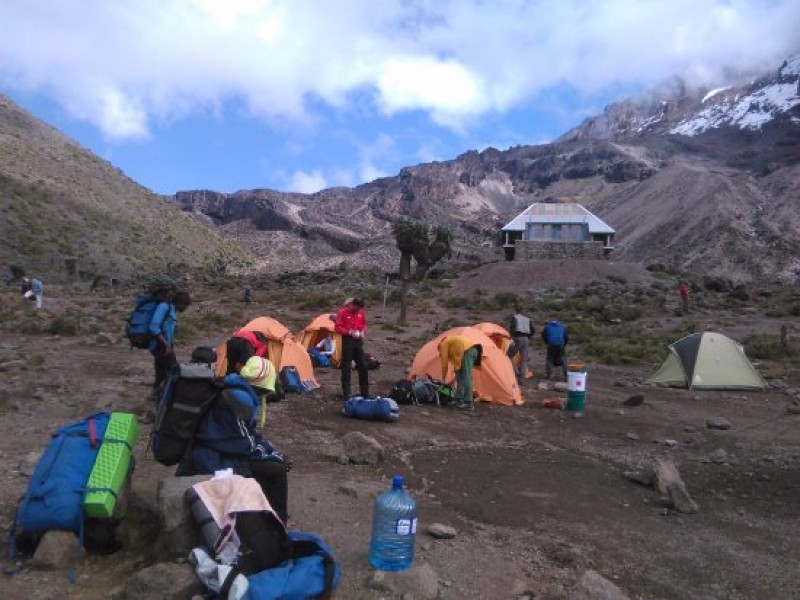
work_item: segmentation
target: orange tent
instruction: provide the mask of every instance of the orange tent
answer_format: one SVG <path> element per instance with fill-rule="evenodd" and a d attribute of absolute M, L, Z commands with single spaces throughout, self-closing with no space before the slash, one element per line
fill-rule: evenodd
<path fill-rule="evenodd" d="M 323 313 L 312 320 L 298 336 L 299 342 L 307 351 L 314 347 L 324 336 L 326 330 L 334 333 L 335 350 L 332 356 L 332 365 L 338 368 L 340 363 L 342 342 L 341 334 L 335 332 L 335 326 L 332 313 Z"/>
<path fill-rule="evenodd" d="M 506 352 L 512 343 L 512 339 L 508 330 L 501 326 L 490 322 L 482 322 L 472 326 L 488 336 L 502 352 Z"/>
<path fill-rule="evenodd" d="M 473 325 L 473 327 L 486 334 L 498 347 L 503 353 L 507 354 L 512 342 L 512 337 L 507 329 L 494 323 L 488 322 L 483 322 Z M 512 359 L 512 364 L 516 367 L 521 360 L 521 354 L 516 353 Z M 528 368 L 525 375 L 527 379 L 533 376 L 533 372 Z"/>
<path fill-rule="evenodd" d="M 313 366 L 309 355 L 304 347 L 294 338 L 289 330 L 275 319 L 268 317 L 257 317 L 241 328 L 249 331 L 260 332 L 267 338 L 267 358 L 275 365 L 278 370 L 286 366 L 294 366 L 297 370 L 304 388 L 308 390 L 315 389 L 320 387 L 314 376 Z M 226 340 L 216 347 L 217 356 L 216 373 L 220 377 L 227 371 Z"/>
<path fill-rule="evenodd" d="M 441 363 L 438 347 L 442 339 L 450 335 L 462 335 L 481 345 L 482 351 L 481 367 L 473 371 L 474 392 L 478 400 L 502 405 L 519 405 L 523 403 L 521 391 L 517 383 L 512 364 L 504 352 L 484 333 L 474 327 L 456 327 L 439 335 L 420 349 L 413 360 L 409 373 L 411 379 L 425 375 L 438 379 L 441 375 Z M 453 368 L 450 364 L 445 380 L 449 382 L 454 379 Z"/>

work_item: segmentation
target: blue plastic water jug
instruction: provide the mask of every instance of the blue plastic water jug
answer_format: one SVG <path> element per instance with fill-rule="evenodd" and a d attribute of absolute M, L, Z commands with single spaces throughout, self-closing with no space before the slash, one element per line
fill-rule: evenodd
<path fill-rule="evenodd" d="M 372 532 L 369 553 L 369 561 L 373 568 L 385 571 L 400 571 L 409 568 L 413 561 L 415 536 L 417 527 L 417 504 L 404 487 L 404 480 L 402 476 L 394 475 L 391 488 L 377 497 L 374 505 L 372 525 Z"/>

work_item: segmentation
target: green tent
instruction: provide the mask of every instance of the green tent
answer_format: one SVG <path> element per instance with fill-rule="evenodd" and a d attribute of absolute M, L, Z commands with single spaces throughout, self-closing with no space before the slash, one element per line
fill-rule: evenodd
<path fill-rule="evenodd" d="M 766 383 L 748 360 L 741 345 L 722 334 L 710 332 L 703 332 L 689 335 L 669 345 L 669 353 L 659 369 L 647 382 L 691 389 L 765 389 Z"/>

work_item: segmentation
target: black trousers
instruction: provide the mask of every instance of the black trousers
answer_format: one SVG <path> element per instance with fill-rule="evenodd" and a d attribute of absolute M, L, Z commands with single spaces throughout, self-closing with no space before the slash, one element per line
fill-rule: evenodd
<path fill-rule="evenodd" d="M 154 362 L 155 380 L 153 386 L 154 391 L 157 391 L 161 385 L 167 378 L 172 369 L 177 366 L 177 359 L 174 353 L 169 353 L 160 343 L 153 352 Z"/>
<path fill-rule="evenodd" d="M 253 477 L 259 484 L 262 490 L 280 519 L 286 524 L 288 515 L 288 479 L 286 465 L 282 462 L 259 460 L 249 460 L 247 463 Z"/>
<path fill-rule="evenodd" d="M 368 371 L 365 353 L 363 347 L 363 340 L 343 335 L 342 340 L 341 367 L 341 379 L 343 396 L 345 400 L 351 395 L 351 380 L 352 362 L 355 361 L 358 374 L 360 395 L 364 397 L 369 397 L 369 392 Z"/>

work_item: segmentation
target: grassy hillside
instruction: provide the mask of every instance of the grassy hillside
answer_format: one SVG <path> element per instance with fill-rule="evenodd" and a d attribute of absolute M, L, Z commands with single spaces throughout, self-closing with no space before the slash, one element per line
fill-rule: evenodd
<path fill-rule="evenodd" d="M 190 215 L 182 212 L 169 202 L 139 185 L 111 164 L 99 158 L 33 117 L 5 97 L 0 97 L 0 261 L 4 267 L 14 264 L 51 278 L 68 277 L 70 271 L 85 280 L 100 274 L 127 279 L 158 271 L 202 270 L 215 272 L 236 271 L 251 263 L 249 253 Z"/>

